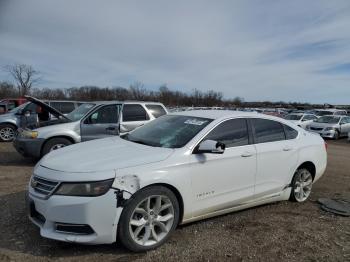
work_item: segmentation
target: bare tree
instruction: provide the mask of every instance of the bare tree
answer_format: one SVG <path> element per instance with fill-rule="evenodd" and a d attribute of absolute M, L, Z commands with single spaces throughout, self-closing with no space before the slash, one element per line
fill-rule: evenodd
<path fill-rule="evenodd" d="M 23 64 L 12 64 L 14 65 L 9 65 L 5 66 L 5 70 L 12 76 L 15 81 L 17 85 L 19 96 L 23 96 L 24 95 L 29 94 L 30 90 L 34 84 L 39 82 L 40 80 L 40 76 L 39 72 L 35 70 L 32 66 Z"/>

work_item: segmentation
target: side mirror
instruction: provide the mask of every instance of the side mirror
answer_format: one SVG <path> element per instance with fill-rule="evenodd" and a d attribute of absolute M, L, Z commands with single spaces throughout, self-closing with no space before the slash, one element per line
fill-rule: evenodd
<path fill-rule="evenodd" d="M 197 150 L 196 149 L 196 153 L 210 153 L 219 154 L 223 154 L 225 150 L 225 144 L 222 143 L 217 141 L 211 140 L 205 140 L 200 143 Z"/>
<path fill-rule="evenodd" d="M 25 117 L 29 117 L 31 114 L 31 112 L 29 111 L 25 111 L 24 114 Z"/>

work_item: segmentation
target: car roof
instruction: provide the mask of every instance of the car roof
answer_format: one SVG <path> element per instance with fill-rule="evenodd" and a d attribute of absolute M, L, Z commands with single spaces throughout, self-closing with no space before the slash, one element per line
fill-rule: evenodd
<path fill-rule="evenodd" d="M 271 119 L 276 119 L 281 120 L 283 119 L 255 112 L 238 111 L 226 110 L 193 110 L 189 111 L 185 111 L 169 113 L 172 115 L 182 115 L 186 116 L 199 117 L 213 119 L 220 119 L 232 117 L 255 117 Z"/>
<path fill-rule="evenodd" d="M 341 111 L 345 111 L 347 110 L 339 109 L 329 108 L 331 109 L 317 109 L 314 111 L 325 111 L 334 112 Z"/>
<path fill-rule="evenodd" d="M 159 102 L 147 101 L 134 101 L 130 100 L 124 101 L 113 100 L 111 101 L 92 101 L 87 103 L 93 103 L 97 105 L 114 104 L 118 103 L 123 104 L 150 104 L 161 105 L 163 104 Z"/>

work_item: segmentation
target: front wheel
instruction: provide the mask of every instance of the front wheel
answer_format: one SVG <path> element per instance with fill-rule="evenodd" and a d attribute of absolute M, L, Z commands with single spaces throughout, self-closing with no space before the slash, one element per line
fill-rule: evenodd
<path fill-rule="evenodd" d="M 69 140 L 65 138 L 61 137 L 57 137 L 49 140 L 45 143 L 43 148 L 42 151 L 42 156 L 43 156 L 52 151 L 55 150 L 59 149 L 72 144 L 73 143 Z"/>
<path fill-rule="evenodd" d="M 172 191 L 165 187 L 161 186 L 152 186 L 141 190 L 134 195 L 128 202 L 122 213 L 118 227 L 118 238 L 125 247 L 136 252 L 141 252 L 153 249 L 163 244 L 170 236 L 177 226 L 179 219 L 179 205 L 176 197 Z"/>
<path fill-rule="evenodd" d="M 312 173 L 311 175 L 310 171 L 304 168 L 302 168 L 297 170 L 292 180 L 292 189 L 290 197 L 290 200 L 296 202 L 304 202 L 310 196 L 313 182 Z"/>
<path fill-rule="evenodd" d="M 13 125 L 7 124 L 1 124 L 0 127 L 0 141 L 5 142 L 9 142 L 13 140 L 15 136 L 16 129 Z"/>
<path fill-rule="evenodd" d="M 334 140 L 338 140 L 340 136 L 339 131 L 336 130 L 334 134 L 334 138 L 333 136 Z"/>

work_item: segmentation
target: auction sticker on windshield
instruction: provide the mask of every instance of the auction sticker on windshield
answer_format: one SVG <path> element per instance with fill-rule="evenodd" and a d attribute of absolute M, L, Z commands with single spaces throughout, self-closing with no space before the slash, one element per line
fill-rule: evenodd
<path fill-rule="evenodd" d="M 204 120 L 193 119 L 189 119 L 184 122 L 186 124 L 196 125 L 200 126 L 208 122 L 207 120 L 202 121 Z"/>

